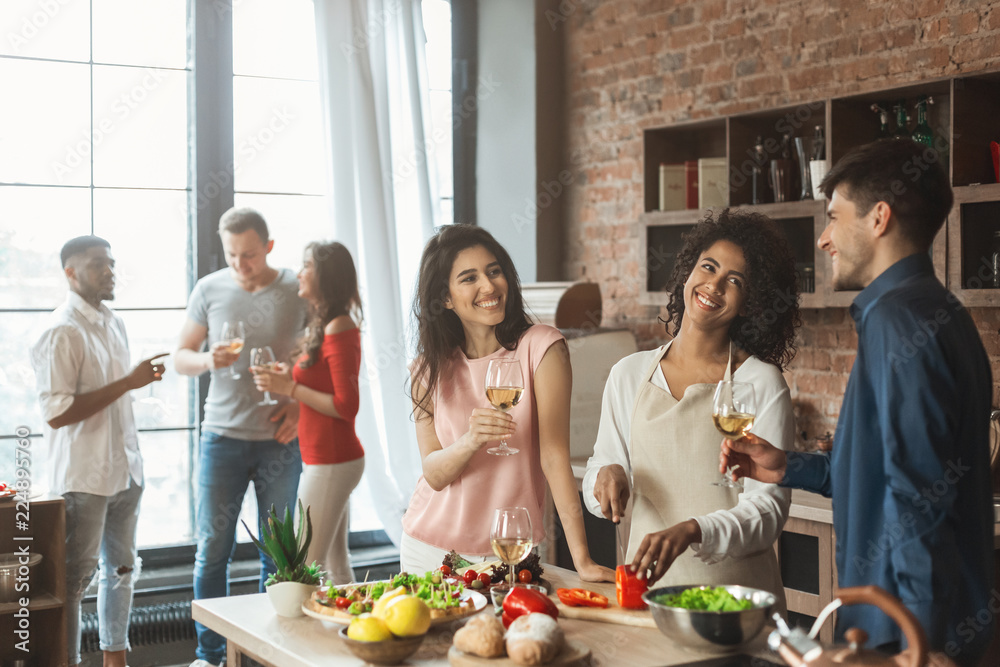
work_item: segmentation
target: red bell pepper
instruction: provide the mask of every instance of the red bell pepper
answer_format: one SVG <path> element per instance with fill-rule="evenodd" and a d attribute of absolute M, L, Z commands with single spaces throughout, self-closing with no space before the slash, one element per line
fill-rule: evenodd
<path fill-rule="evenodd" d="M 564 605 L 572 607 L 593 607 L 606 608 L 608 605 L 608 598 L 595 592 L 586 589 L 578 588 L 569 589 L 559 588 L 556 592 L 559 599 Z"/>
<path fill-rule="evenodd" d="M 503 618 L 505 626 L 509 625 L 508 618 L 510 622 L 523 615 L 531 613 L 544 613 L 557 620 L 559 614 L 558 609 L 553 601 L 545 594 L 536 590 L 515 586 L 505 597 L 503 603 Z"/>
<path fill-rule="evenodd" d="M 646 609 L 648 605 L 642 600 L 642 596 L 648 588 L 646 579 L 637 579 L 637 574 L 631 571 L 631 565 L 619 565 L 616 569 L 616 584 L 617 602 L 622 608 L 633 609 Z"/>

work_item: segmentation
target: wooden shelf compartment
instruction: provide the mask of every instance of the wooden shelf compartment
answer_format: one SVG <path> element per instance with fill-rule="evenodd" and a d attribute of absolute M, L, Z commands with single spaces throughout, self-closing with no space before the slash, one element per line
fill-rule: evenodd
<path fill-rule="evenodd" d="M 994 232 L 1000 231 L 1000 183 L 955 188 L 955 203 L 948 221 L 948 286 L 966 306 L 1000 306 L 1000 288 L 993 287 L 993 270 L 991 258 Z"/>
<path fill-rule="evenodd" d="M 816 126 L 824 127 L 824 137 L 827 124 L 827 105 L 824 100 L 729 117 L 729 146 L 730 203 L 735 206 L 753 205 L 752 175 L 757 159 L 754 153 L 757 137 L 761 138 L 765 153 L 758 178 L 758 204 L 774 203 L 774 193 L 769 184 L 770 160 L 782 158 L 782 136 L 790 132 L 793 139 L 797 137 L 805 138 L 807 147 L 811 146 Z M 792 198 L 790 202 L 800 200 L 801 186 L 798 168 L 798 158 L 794 142 L 789 145 L 789 158 L 794 162 Z"/>
<path fill-rule="evenodd" d="M 1000 72 L 955 78 L 953 85 L 954 90 L 953 103 L 954 125 L 952 185 L 958 187 L 979 184 L 992 184 L 997 182 L 990 155 L 990 141 L 1000 141 Z"/>
<path fill-rule="evenodd" d="M 659 167 L 661 163 L 674 164 L 697 160 L 701 158 L 727 158 L 727 123 L 725 118 L 681 124 L 664 128 L 646 129 L 643 134 L 643 154 L 644 211 L 649 212 L 659 211 Z"/>

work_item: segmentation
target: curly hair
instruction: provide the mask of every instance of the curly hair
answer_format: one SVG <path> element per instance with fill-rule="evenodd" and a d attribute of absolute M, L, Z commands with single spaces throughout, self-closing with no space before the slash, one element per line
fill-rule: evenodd
<path fill-rule="evenodd" d="M 325 243 L 313 242 L 306 247 L 306 253 L 312 257 L 320 299 L 317 304 L 311 307 L 311 315 L 305 336 L 300 344 L 300 353 L 306 356 L 299 363 L 300 368 L 308 368 L 317 362 L 324 338 L 326 325 L 338 316 L 353 313 L 359 325 L 363 317 L 363 311 L 358 289 L 358 279 L 353 260 L 349 251 L 342 243 L 336 242 Z"/>
<path fill-rule="evenodd" d="M 746 315 L 738 315 L 730 325 L 729 338 L 746 352 L 783 370 L 794 357 L 796 328 L 801 325 L 798 284 L 792 250 L 775 223 L 763 214 L 726 208 L 713 219 L 711 212 L 689 232 L 684 235 L 684 246 L 678 255 L 666 290 L 670 298 L 664 323 L 668 336 L 672 324 L 675 332 L 679 331 L 684 315 L 684 284 L 692 272 L 700 255 L 717 241 L 728 241 L 742 248 L 746 264 Z"/>
<path fill-rule="evenodd" d="M 449 283 L 456 256 L 463 250 L 480 246 L 495 256 L 508 285 L 504 319 L 495 329 L 496 338 L 505 349 L 515 350 L 521 336 L 532 324 L 525 311 L 518 274 L 508 253 L 487 230 L 471 224 L 455 224 L 441 227 L 427 243 L 421 258 L 417 288 L 412 307 L 412 314 L 416 324 L 416 360 L 413 376 L 426 380 L 427 391 L 417 402 L 417 410 L 432 415 L 431 396 L 448 358 L 465 343 L 464 328 L 457 314 L 443 305 L 450 294 Z"/>

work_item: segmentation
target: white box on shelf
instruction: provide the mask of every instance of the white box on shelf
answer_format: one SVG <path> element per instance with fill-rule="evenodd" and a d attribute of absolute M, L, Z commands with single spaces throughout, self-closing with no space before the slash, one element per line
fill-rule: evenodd
<path fill-rule="evenodd" d="M 698 192 L 699 210 L 711 207 L 724 207 L 729 205 L 729 190 L 728 175 L 726 169 L 726 158 L 703 158 L 698 160 Z"/>
<path fill-rule="evenodd" d="M 685 165 L 681 163 L 670 164 L 662 162 L 659 167 L 659 211 L 683 210 L 686 208 L 685 191 Z"/>

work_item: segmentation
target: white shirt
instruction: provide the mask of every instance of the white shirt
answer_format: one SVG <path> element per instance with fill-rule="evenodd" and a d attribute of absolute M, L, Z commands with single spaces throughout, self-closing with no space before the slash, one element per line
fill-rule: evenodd
<path fill-rule="evenodd" d="M 700 525 L 703 540 L 690 546 L 695 554 L 707 563 L 716 563 L 728 557 L 740 557 L 769 547 L 778 536 L 787 518 L 790 501 L 790 490 L 744 478 L 744 488 L 735 507 L 692 518 Z M 589 511 L 599 517 L 603 517 L 594 490 L 598 473 L 603 466 L 621 464 L 630 478 L 631 439 L 630 435 L 632 414 L 638 392 L 645 379 L 642 375 L 656 356 L 664 354 L 664 347 L 628 355 L 612 368 L 604 391 L 601 416 L 593 456 L 588 460 L 587 469 L 582 485 L 585 503 Z M 733 379 L 753 384 L 759 407 L 752 432 L 781 449 L 790 449 L 794 441 L 794 417 L 788 387 L 778 367 L 750 356 L 733 374 Z M 660 369 L 650 377 L 654 385 L 669 392 L 666 379 Z"/>
<path fill-rule="evenodd" d="M 76 395 L 95 391 L 130 373 L 130 358 L 123 320 L 103 303 L 97 310 L 74 292 L 70 292 L 65 303 L 52 312 L 50 324 L 30 351 L 44 424 L 43 433 L 49 445 L 48 483 L 52 494 L 59 495 L 69 492 L 82 492 L 109 497 L 130 487 L 130 479 L 140 486 L 143 482 L 142 466 L 132 408 L 132 399 L 128 392 L 104 409 L 79 422 L 53 430 L 47 422 L 65 412 L 72 404 Z"/>

